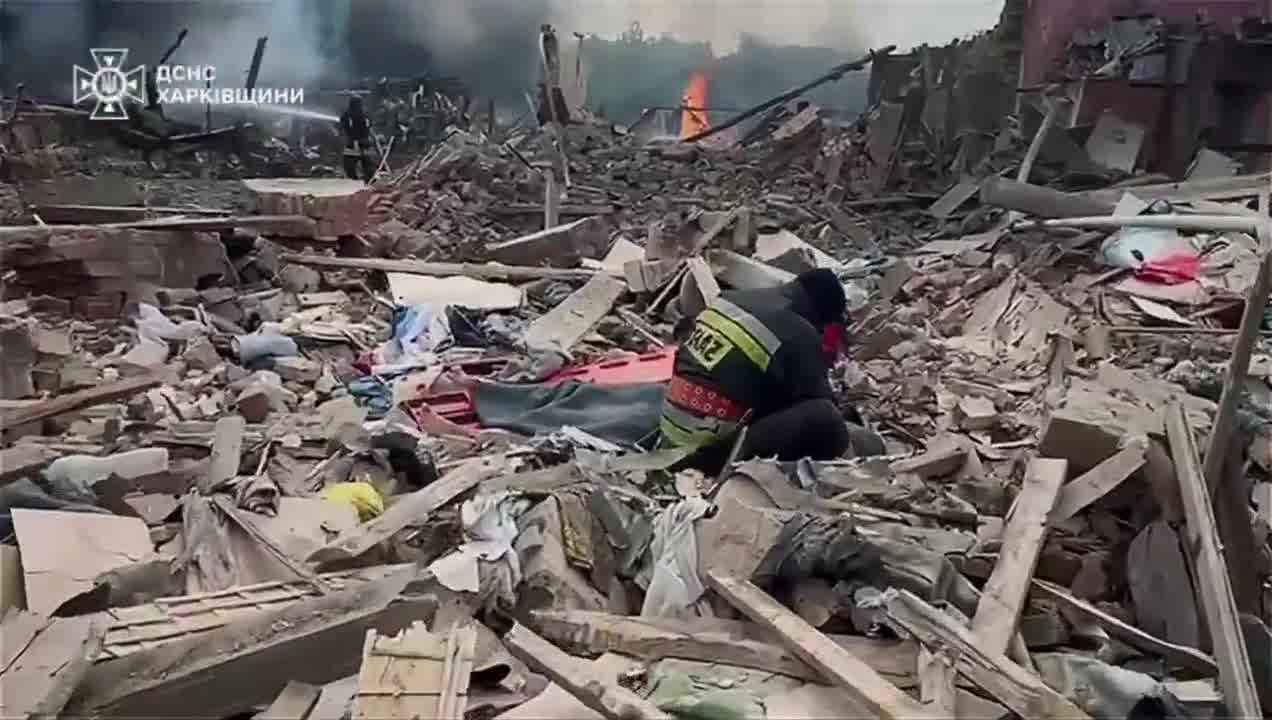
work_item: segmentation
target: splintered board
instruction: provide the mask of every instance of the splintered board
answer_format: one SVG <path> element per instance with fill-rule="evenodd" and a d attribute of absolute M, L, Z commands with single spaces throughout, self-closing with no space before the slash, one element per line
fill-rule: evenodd
<path fill-rule="evenodd" d="M 454 628 L 445 635 L 431 633 L 418 621 L 394 636 L 383 636 L 373 630 L 367 631 L 354 714 L 355 720 L 382 720 L 386 718 L 408 718 L 458 720 L 464 711 L 476 644 L 476 630 L 470 626 Z"/>

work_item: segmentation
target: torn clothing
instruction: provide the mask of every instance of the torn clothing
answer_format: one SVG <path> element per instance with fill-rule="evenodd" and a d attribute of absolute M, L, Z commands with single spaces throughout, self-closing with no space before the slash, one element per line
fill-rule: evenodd
<path fill-rule="evenodd" d="M 795 413 L 799 419 L 821 417 L 827 405 L 833 410 L 828 361 L 822 350 L 823 336 L 813 320 L 817 317 L 812 298 L 797 281 L 778 288 L 724 293 L 696 318 L 691 335 L 677 350 L 673 382 L 664 401 L 659 431 L 671 445 L 707 447 L 727 444 L 743 425 L 756 425 L 768 417 L 808 401 L 822 401 L 825 405 Z M 826 447 L 848 449 L 845 437 Z M 835 433 L 818 431 L 817 438 L 826 438 Z M 782 435 L 795 443 L 798 433 Z M 811 444 L 799 442 L 797 449 L 809 449 Z M 843 422 L 835 412 L 835 421 L 842 431 Z M 815 457 L 824 457 L 823 451 L 816 450 Z"/>

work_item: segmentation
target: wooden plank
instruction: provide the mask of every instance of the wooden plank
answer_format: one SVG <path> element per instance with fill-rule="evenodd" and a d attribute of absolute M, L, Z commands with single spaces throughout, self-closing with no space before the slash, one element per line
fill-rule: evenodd
<path fill-rule="evenodd" d="M 1194 648 L 1167 642 L 1102 611 L 1089 603 L 1073 595 L 1060 586 L 1036 578 L 1033 582 L 1034 589 L 1061 606 L 1100 626 L 1112 636 L 1143 652 L 1158 656 L 1175 665 L 1193 670 L 1207 676 L 1214 676 L 1219 672 L 1214 658 Z"/>
<path fill-rule="evenodd" d="M 1053 189 L 999 177 L 990 177 L 981 183 L 979 199 L 982 204 L 999 207 L 1041 218 L 1060 218 L 1105 215 L 1111 213 L 1116 205 L 1116 199 L 1109 201 L 1096 200 L 1085 196 L 1061 192 Z"/>
<path fill-rule="evenodd" d="M 441 277 L 456 276 L 460 275 L 485 280 L 523 280 L 552 279 L 556 280 L 589 279 L 599 272 L 591 269 L 570 269 L 506 265 L 498 263 L 458 263 L 430 262 L 415 260 L 394 260 L 379 258 L 346 258 L 294 253 L 284 253 L 279 256 L 280 262 L 334 269 L 391 272 Z"/>
<path fill-rule="evenodd" d="M 95 664 L 68 704 L 66 717 L 229 717 L 272 702 L 290 679 L 321 685 L 357 672 L 367 629 L 395 632 L 436 609 L 436 585 L 420 570 L 408 569 L 376 582 L 318 596 L 240 619 L 211 631 L 135 652 L 118 659 Z M 408 585 L 417 586 L 420 592 L 405 592 Z"/>
<path fill-rule="evenodd" d="M 47 447 L 31 443 L 19 443 L 13 447 L 0 449 L 0 486 L 6 485 L 19 479 L 37 473 L 62 454 Z"/>
<path fill-rule="evenodd" d="M 978 193 L 981 180 L 974 178 L 965 178 L 953 187 L 925 210 L 928 215 L 941 220 L 945 220 L 956 210 Z"/>
<path fill-rule="evenodd" d="M 406 569 L 409 565 L 400 564 L 318 575 L 318 583 L 307 581 L 261 583 L 196 594 L 162 598 L 150 603 L 105 610 L 109 624 L 100 662 L 153 648 L 161 644 L 209 632 L 229 624 L 270 612 L 279 611 L 306 598 L 329 592 L 336 592 L 382 580 L 392 574 Z"/>
<path fill-rule="evenodd" d="M 1054 507 L 1069 464 L 1063 459 L 1037 458 L 1029 462 L 1021 492 L 1007 518 L 1002 536 L 1002 547 L 996 565 L 982 593 L 972 624 L 972 630 L 979 644 L 990 654 L 1006 654 L 1026 600 L 1030 583 L 1045 539 L 1049 514 Z"/>
<path fill-rule="evenodd" d="M 393 637 L 379 635 L 375 630 L 368 630 L 365 639 L 354 718 L 358 720 L 382 720 L 386 718 L 407 718 L 460 720 L 466 703 L 476 644 L 476 630 L 470 625 L 452 628 L 446 635 L 430 634 L 423 622 L 417 621 Z"/>
<path fill-rule="evenodd" d="M 1194 199 L 1223 200 L 1257 196 L 1267 190 L 1270 173 L 1260 173 L 1240 176 L 1161 184 L 1114 187 L 1081 193 L 1080 196 L 1101 202 L 1116 203 L 1124 193 L 1130 192 L 1141 199 L 1149 202 L 1159 199 L 1175 202 L 1186 202 Z"/>
<path fill-rule="evenodd" d="M 257 720 L 304 720 L 316 703 L 322 691 L 322 687 L 302 682 L 292 681 L 287 684 L 279 695 L 264 712 L 257 716 Z"/>
<path fill-rule="evenodd" d="M 175 230 L 213 232 L 243 228 L 256 230 L 266 234 L 274 233 L 298 237 L 315 237 L 319 224 L 312 218 L 301 215 L 252 215 L 231 217 L 198 217 L 194 218 L 182 217 L 149 219 L 129 222 L 106 224 L 98 227 L 132 229 L 157 230 Z"/>
<path fill-rule="evenodd" d="M 1234 717 L 1253 718 L 1261 716 L 1257 691 L 1217 529 L 1209 492 L 1197 454 L 1193 433 L 1182 404 L 1174 403 L 1166 411 L 1166 430 L 1179 483 L 1185 513 L 1187 538 L 1184 545 L 1191 554 L 1196 588 L 1207 623 L 1219 669 L 1219 680 L 1228 710 Z"/>
<path fill-rule="evenodd" d="M 202 208 L 147 207 L 73 204 L 42 204 L 30 207 L 33 214 L 37 214 L 45 222 L 51 224 L 99 224 L 136 221 L 155 216 L 227 216 L 229 211 Z"/>
<path fill-rule="evenodd" d="M 585 285 L 547 313 L 531 323 L 524 336 L 525 344 L 530 348 L 567 352 L 585 336 L 612 308 L 615 302 L 627 289 L 626 282 L 607 274 L 598 274 L 588 281 Z"/>
<path fill-rule="evenodd" d="M 504 466 L 503 455 L 492 458 L 476 458 L 466 462 L 433 483 L 393 502 L 382 515 L 340 535 L 331 542 L 311 553 L 307 561 L 322 567 L 355 559 L 410 524 L 426 522 L 429 515 L 482 482 L 500 473 Z"/>
<path fill-rule="evenodd" d="M 890 620 L 924 645 L 934 649 L 948 648 L 953 654 L 958 672 L 971 680 L 1020 716 L 1037 720 L 1056 719 L 1077 720 L 1090 717 L 1062 695 L 1049 687 L 1036 675 L 1011 662 L 1004 654 L 988 652 L 981 641 L 947 614 L 943 613 L 908 591 L 889 590 L 885 595 L 885 604 Z"/>
<path fill-rule="evenodd" d="M 210 494 L 218 487 L 236 477 L 239 473 L 244 437 L 246 430 L 246 419 L 239 414 L 225 416 L 217 420 L 214 427 L 214 438 L 207 473 L 199 482 L 199 491 L 204 495 Z"/>
<path fill-rule="evenodd" d="M 1094 468 L 1064 485 L 1050 516 L 1050 524 L 1054 526 L 1069 519 L 1119 486 L 1146 463 L 1147 441 L 1136 439 L 1125 448 L 1102 462 Z"/>
<path fill-rule="evenodd" d="M 950 718 L 957 718 L 958 693 L 955 682 L 957 673 L 953 659 L 947 651 L 934 651 L 926 646 L 921 646 L 916 667 L 920 681 L 920 699 L 933 713 Z"/>
<path fill-rule="evenodd" d="M 492 260 L 516 266 L 538 266 L 545 265 L 565 269 L 575 267 L 582 258 L 596 258 L 609 247 L 609 234 L 606 223 L 599 217 L 591 217 L 563 225 L 556 225 L 528 235 L 487 245 L 487 254 Z"/>
<path fill-rule="evenodd" d="M 597 204 L 590 204 L 580 203 L 570 204 L 562 203 L 557 207 L 558 215 L 568 217 L 577 217 L 612 214 L 618 210 L 619 206 L 613 203 Z M 492 215 L 499 217 L 512 217 L 528 215 L 537 215 L 543 213 L 545 209 L 543 203 L 507 203 L 503 205 L 491 206 L 487 211 Z"/>
<path fill-rule="evenodd" d="M 164 380 L 159 373 L 148 373 L 135 377 L 127 378 L 72 393 L 43 400 L 28 406 L 9 410 L 0 416 L 0 431 L 83 409 L 128 398 L 162 384 Z"/>
<path fill-rule="evenodd" d="M 1264 319 L 1264 313 L 1272 287 L 1272 252 L 1264 256 L 1254 283 L 1247 296 L 1240 327 L 1227 368 L 1218 407 L 1206 445 L 1203 475 L 1212 498 L 1216 494 L 1223 472 L 1223 465 L 1236 425 L 1237 406 L 1242 395 L 1254 346 Z"/>
<path fill-rule="evenodd" d="M 609 720 L 651 720 L 671 717 L 643 698 L 617 683 L 615 678 L 598 677 L 581 661 L 570 656 L 518 622 L 503 638 L 504 644 L 510 653 L 527 664 L 532 669 L 543 674 L 586 706 Z"/>
<path fill-rule="evenodd" d="M 632 617 L 585 610 L 547 610 L 532 612 L 532 624 L 542 636 L 576 655 L 594 655 L 613 652 L 650 661 L 671 657 L 702 662 L 726 662 L 731 665 L 782 674 L 808 681 L 820 682 L 823 676 L 780 644 L 756 623 L 708 618 L 680 619 L 660 617 Z M 849 635 L 830 635 L 834 642 L 865 662 L 892 683 L 904 689 L 918 686 L 914 671 L 917 647 L 911 642 L 873 639 Z"/>
<path fill-rule="evenodd" d="M 23 611 L 15 611 L 7 615 L 0 630 L 4 640 L 2 644 L 3 662 L 0 666 L 0 718 L 51 718 L 58 717 L 101 650 L 105 627 L 99 616 L 89 615 L 67 618 L 47 618 Z"/>
<path fill-rule="evenodd" d="M 876 672 L 867 664 L 839 646 L 750 582 L 728 577 L 712 569 L 708 574 L 710 586 L 733 606 L 753 621 L 775 632 L 795 654 L 814 667 L 835 685 L 842 688 L 878 718 L 934 718 L 939 717 L 911 698 Z"/>

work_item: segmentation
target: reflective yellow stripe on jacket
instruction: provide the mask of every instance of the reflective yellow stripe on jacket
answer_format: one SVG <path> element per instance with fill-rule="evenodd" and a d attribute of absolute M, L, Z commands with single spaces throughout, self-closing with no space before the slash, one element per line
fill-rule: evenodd
<path fill-rule="evenodd" d="M 662 435 L 675 446 L 699 446 L 711 444 L 736 432 L 739 428 L 739 423 L 721 420 L 713 417 L 698 416 L 683 410 L 666 399 L 663 404 L 660 428 Z"/>
<path fill-rule="evenodd" d="M 718 297 L 699 317 L 698 321 L 724 338 L 746 355 L 748 359 L 763 371 L 767 370 L 774 354 L 780 349 L 781 342 L 767 327 L 752 315 L 734 304 Z"/>

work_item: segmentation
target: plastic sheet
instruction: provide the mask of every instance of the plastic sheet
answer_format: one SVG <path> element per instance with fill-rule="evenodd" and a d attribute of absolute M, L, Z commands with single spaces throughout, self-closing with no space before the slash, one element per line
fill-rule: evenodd
<path fill-rule="evenodd" d="M 1202 264 L 1200 253 L 1190 240 L 1174 229 L 1130 226 L 1122 229 L 1108 237 L 1102 245 L 1101 253 L 1106 263 L 1112 266 L 1133 269 L 1139 279 L 1166 284 L 1178 284 L 1195 280 L 1200 276 Z M 1140 214 L 1155 215 L 1172 213 L 1173 209 L 1168 203 L 1160 202 L 1149 205 L 1128 194 L 1118 205 L 1117 214 Z"/>
<path fill-rule="evenodd" d="M 418 367 L 431 365 L 437 362 L 436 352 L 443 350 L 453 339 L 446 306 L 430 304 L 418 304 L 413 306 L 397 308 L 393 316 L 392 338 L 378 349 L 372 371 L 376 374 L 387 374 L 401 372 Z"/>

